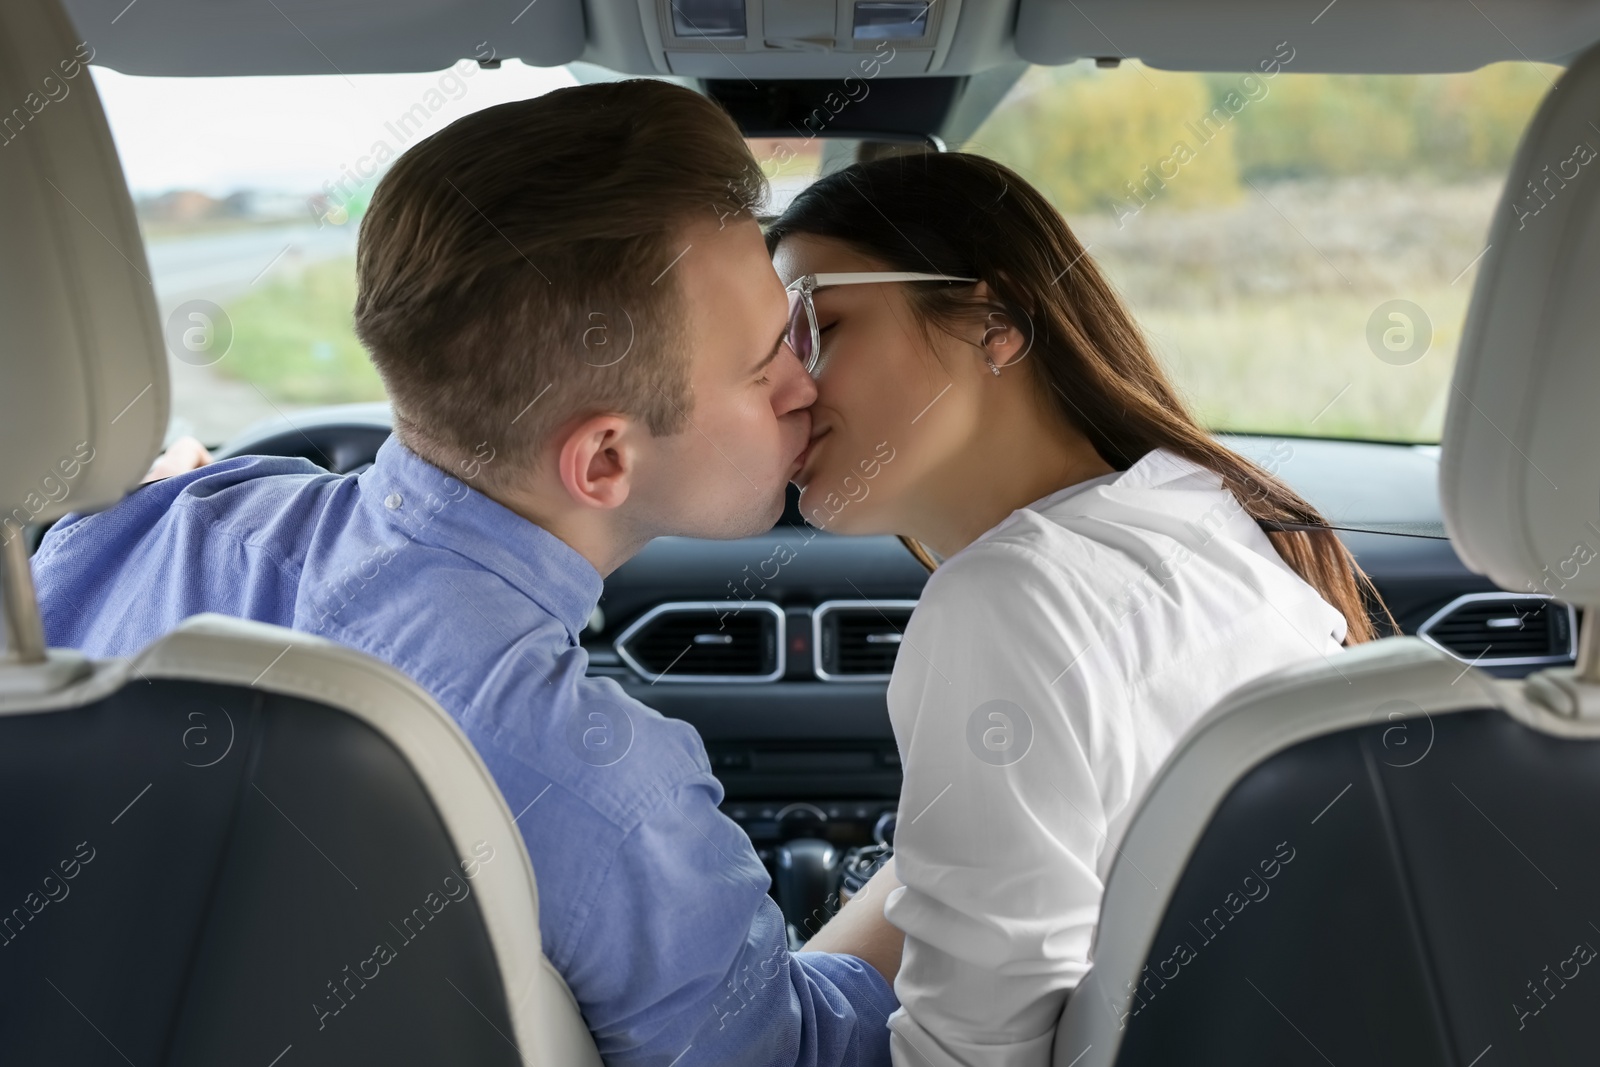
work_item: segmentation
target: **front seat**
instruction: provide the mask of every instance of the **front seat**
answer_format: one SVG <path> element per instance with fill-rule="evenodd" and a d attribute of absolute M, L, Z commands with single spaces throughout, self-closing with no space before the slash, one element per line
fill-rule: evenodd
<path fill-rule="evenodd" d="M 1593 1062 L 1600 1034 L 1600 714 L 1600 436 L 1587 436 L 1600 414 L 1600 174 L 1591 173 L 1600 137 L 1590 119 L 1600 113 L 1600 48 L 1580 57 L 1549 94 L 1521 143 L 1489 234 L 1458 357 L 1442 447 L 1441 491 L 1448 532 L 1463 561 L 1507 590 L 1553 593 L 1584 610 L 1576 667 L 1545 670 L 1523 681 L 1498 680 L 1412 637 L 1386 639 L 1257 680 L 1232 694 L 1188 735 L 1160 774 L 1130 825 L 1108 877 L 1090 972 L 1070 998 L 1055 1037 L 1054 1067 L 1163 1064 L 1383 1065 L 1472 1067 Z"/>
<path fill-rule="evenodd" d="M 55 61 L 73 58 L 75 35 L 53 0 L 10 0 L 0 7 L 0 100 L 28 102 L 0 148 L 0 427 L 0 525 L 5 644 L 0 676 L 0 1061 L 9 1064 L 412 1064 L 599 1065 L 599 1058 L 567 987 L 542 955 L 535 880 L 517 826 L 478 756 L 450 718 L 410 681 L 374 659 L 289 630 L 201 615 L 131 660 L 91 661 L 71 651 L 44 649 L 22 527 L 115 502 L 142 474 L 159 449 L 167 418 L 167 367 L 143 249 L 112 141 L 88 73 L 77 72 L 64 95 Z"/>

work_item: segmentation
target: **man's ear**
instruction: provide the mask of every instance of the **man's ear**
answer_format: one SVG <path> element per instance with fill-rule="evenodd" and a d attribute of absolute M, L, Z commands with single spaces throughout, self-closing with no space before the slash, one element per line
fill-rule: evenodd
<path fill-rule="evenodd" d="M 637 463 L 634 438 L 639 429 L 632 421 L 621 415 L 607 414 L 587 417 L 566 431 L 562 438 L 557 459 L 557 470 L 561 483 L 572 500 L 580 504 L 597 509 L 611 509 L 619 506 L 627 499 Z"/>

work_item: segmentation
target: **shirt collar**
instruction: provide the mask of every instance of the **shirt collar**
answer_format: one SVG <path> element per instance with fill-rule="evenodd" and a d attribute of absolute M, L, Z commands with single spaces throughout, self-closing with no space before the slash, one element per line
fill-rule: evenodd
<path fill-rule="evenodd" d="M 1127 475 L 1128 471 L 1114 471 L 1107 474 L 1094 477 L 1054 491 L 1026 505 L 1026 509 L 1042 512 L 1069 498 L 1094 487 L 1119 481 Z"/>
<path fill-rule="evenodd" d="M 416 541 L 449 550 L 498 575 L 561 622 L 575 639 L 596 607 L 603 588 L 603 577 L 585 557 L 552 533 L 513 512 L 472 487 L 467 480 L 450 475 L 428 463 L 392 435 L 380 448 L 372 467 L 357 477 L 361 506 L 404 535 Z"/>
<path fill-rule="evenodd" d="M 1054 491 L 1026 505 L 1026 509 L 1043 512 L 1079 494 L 1102 485 L 1116 485 L 1121 488 L 1149 488 L 1198 473 L 1202 478 L 1220 486 L 1220 478 L 1210 471 L 1175 453 L 1163 448 L 1156 448 L 1148 452 L 1127 469 L 1108 473 Z"/>

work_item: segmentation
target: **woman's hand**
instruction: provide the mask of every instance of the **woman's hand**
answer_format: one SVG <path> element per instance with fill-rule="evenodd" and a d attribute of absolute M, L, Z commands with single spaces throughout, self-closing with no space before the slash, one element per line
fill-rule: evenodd
<path fill-rule="evenodd" d="M 185 436 L 177 439 L 153 464 L 141 484 L 174 476 L 205 466 L 213 461 L 211 453 L 193 436 Z"/>

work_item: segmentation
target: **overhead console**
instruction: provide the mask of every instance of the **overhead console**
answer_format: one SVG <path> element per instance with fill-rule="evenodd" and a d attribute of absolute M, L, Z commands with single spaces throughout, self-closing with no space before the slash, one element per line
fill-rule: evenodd
<path fill-rule="evenodd" d="M 646 36 L 655 31 L 652 47 L 659 48 L 668 73 L 699 78 L 741 78 L 741 58 L 759 56 L 761 77 L 842 77 L 875 78 L 892 66 L 896 75 L 922 75 L 938 71 L 949 52 L 961 9 L 960 0 L 729 0 L 644 0 L 652 9 L 646 24 Z"/>

